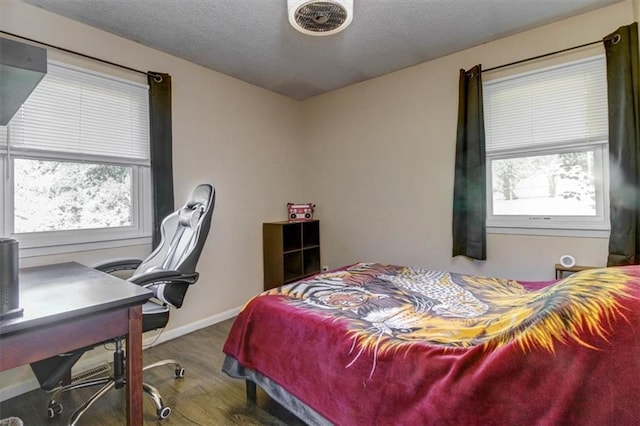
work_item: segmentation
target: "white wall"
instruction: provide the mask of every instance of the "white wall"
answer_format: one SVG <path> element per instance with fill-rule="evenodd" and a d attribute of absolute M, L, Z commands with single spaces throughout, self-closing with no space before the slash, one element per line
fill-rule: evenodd
<path fill-rule="evenodd" d="M 580 264 L 602 265 L 606 263 L 608 239 L 488 234 L 487 262 L 474 262 L 462 257 L 451 258 L 451 221 L 458 97 L 458 72 L 480 63 L 486 68 L 597 40 L 633 19 L 632 3 L 628 1 L 613 6 L 505 38 L 320 96 L 303 102 L 304 156 L 307 166 L 304 185 L 306 199 L 317 203 L 317 216 L 321 221 L 322 263 L 334 267 L 358 261 L 372 261 L 412 265 L 463 272 L 535 280 L 551 279 L 554 275 L 553 265 L 562 253 L 572 253 Z"/>
<path fill-rule="evenodd" d="M 216 186 L 217 196 L 211 231 L 199 264 L 200 281 L 189 290 L 183 309 L 173 312 L 168 329 L 163 336 L 171 335 L 172 330 L 188 330 L 195 325 L 201 326 L 229 314 L 262 289 L 262 222 L 286 217 L 286 202 L 302 198 L 300 130 L 301 108 L 298 102 L 124 39 L 14 0 L 0 0 L 0 29 L 6 31 L 88 54 L 138 69 L 165 72 L 172 75 L 173 89 L 173 124 L 175 201 L 177 206 L 182 204 L 194 186 L 202 182 L 211 182 Z M 146 255 L 151 248 L 144 246 L 110 250 L 21 259 L 21 267 L 72 260 L 90 264 L 106 258 Z M 145 80 L 142 76 L 80 59 L 51 50 L 49 57 L 132 79 Z M 19 368 L 0 374 L 2 385 L 33 379 L 28 368 Z M 16 392 L 9 391 L 4 396 L 10 396 Z"/>

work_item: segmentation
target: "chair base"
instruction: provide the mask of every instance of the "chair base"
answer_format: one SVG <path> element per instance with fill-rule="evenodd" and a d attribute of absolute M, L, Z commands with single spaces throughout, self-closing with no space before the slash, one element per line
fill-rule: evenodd
<path fill-rule="evenodd" d="M 61 414 L 63 410 L 63 406 L 59 401 L 62 394 L 73 390 L 96 386 L 102 387 L 95 393 L 83 404 L 74 411 L 71 416 L 69 422 L 70 426 L 76 425 L 81 416 L 92 406 L 109 391 L 115 387 L 117 380 L 113 377 L 103 377 L 101 378 L 89 379 L 76 382 L 59 388 L 54 391 L 50 399 L 47 410 L 48 417 L 53 418 Z M 171 414 L 171 408 L 164 405 L 162 398 L 158 390 L 153 386 L 143 382 L 143 390 L 145 394 L 150 397 L 155 406 L 157 415 L 160 420 L 165 419 Z M 160 366 L 174 364 L 174 377 L 179 378 L 184 377 L 184 369 L 176 360 L 170 359 L 166 359 L 143 367 L 143 371 Z"/>

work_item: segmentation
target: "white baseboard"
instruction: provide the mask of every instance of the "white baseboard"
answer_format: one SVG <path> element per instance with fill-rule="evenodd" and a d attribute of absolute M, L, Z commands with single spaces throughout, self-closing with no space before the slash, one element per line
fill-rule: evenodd
<path fill-rule="evenodd" d="M 145 349 L 170 340 L 177 338 L 236 316 L 240 311 L 242 307 L 237 307 L 201 320 L 179 327 L 162 332 L 158 335 L 146 336 L 143 340 L 143 348 Z M 4 383 L 0 389 L 0 402 L 7 400 L 25 393 L 39 388 L 39 384 L 33 376 L 32 378 L 9 384 Z M 104 351 L 100 352 L 91 356 L 87 355 L 80 360 L 74 369 L 80 371 L 87 370 L 101 364 L 112 361 L 112 353 Z"/>
<path fill-rule="evenodd" d="M 4 385 L 0 390 L 0 402 L 7 400 L 22 394 L 38 388 L 39 384 L 35 378 L 32 379 L 10 384 L 11 385 Z"/>
<path fill-rule="evenodd" d="M 143 348 L 147 349 L 161 343 L 166 342 L 204 328 L 236 316 L 240 311 L 242 307 L 237 307 L 201 320 L 179 327 L 161 331 L 158 333 L 160 334 L 146 333 L 150 335 L 145 337 L 143 340 Z"/>

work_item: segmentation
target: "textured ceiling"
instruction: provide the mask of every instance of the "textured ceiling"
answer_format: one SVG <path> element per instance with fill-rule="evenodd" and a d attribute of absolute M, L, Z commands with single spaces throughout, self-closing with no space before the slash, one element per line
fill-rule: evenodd
<path fill-rule="evenodd" d="M 322 37 L 305 35 L 293 29 L 287 21 L 287 0 L 25 0 L 25 2 L 124 37 L 295 99 L 300 100 L 423 62 L 531 28 L 619 2 L 621 0 L 354 0 L 354 18 L 350 26 L 338 34 Z"/>

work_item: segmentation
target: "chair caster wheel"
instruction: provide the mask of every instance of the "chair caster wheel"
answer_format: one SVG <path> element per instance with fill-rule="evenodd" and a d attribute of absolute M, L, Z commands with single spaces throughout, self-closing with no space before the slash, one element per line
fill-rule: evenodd
<path fill-rule="evenodd" d="M 61 403 L 55 402 L 51 402 L 47 410 L 48 418 L 52 419 L 63 412 L 63 407 Z"/>
<path fill-rule="evenodd" d="M 158 417 L 160 420 L 168 418 L 171 413 L 171 408 L 167 406 L 166 406 L 156 411 L 158 412 L 157 413 Z"/>
<path fill-rule="evenodd" d="M 180 378 L 184 377 L 185 373 L 185 369 L 182 367 L 176 367 L 174 374 L 176 378 Z"/>

